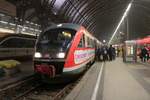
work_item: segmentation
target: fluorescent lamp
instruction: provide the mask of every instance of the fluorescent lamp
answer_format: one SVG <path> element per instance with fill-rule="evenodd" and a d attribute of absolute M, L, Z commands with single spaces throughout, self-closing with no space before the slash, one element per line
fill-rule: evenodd
<path fill-rule="evenodd" d="M 16 33 L 14 32 L 16 31 L 7 29 L 1 28 L 0 28 L 0 32 L 12 33 Z"/>
<path fill-rule="evenodd" d="M 108 44 L 110 44 L 112 41 L 118 30 L 121 25 L 121 24 L 124 20 L 127 15 L 127 14 L 129 11 L 132 5 L 133 0 L 129 3 L 129 4 L 121 19 L 119 23 L 112 36 L 110 39 Z"/>

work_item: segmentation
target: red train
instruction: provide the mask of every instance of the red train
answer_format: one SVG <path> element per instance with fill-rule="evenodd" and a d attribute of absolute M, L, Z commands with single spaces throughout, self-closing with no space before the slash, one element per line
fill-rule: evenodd
<path fill-rule="evenodd" d="M 77 75 L 84 71 L 85 70 L 87 66 L 85 65 L 90 64 L 91 64 L 94 62 L 95 56 L 95 47 L 96 47 L 102 44 L 94 37 L 82 26 L 74 24 L 69 23 L 65 23 L 63 24 L 59 24 L 51 27 L 42 32 L 37 40 L 36 47 L 36 51 L 34 57 L 34 69 L 36 73 L 42 77 L 42 80 L 48 82 L 50 82 L 55 79 L 60 79 L 64 80 L 65 79 L 69 79 L 73 77 L 71 76 Z"/>

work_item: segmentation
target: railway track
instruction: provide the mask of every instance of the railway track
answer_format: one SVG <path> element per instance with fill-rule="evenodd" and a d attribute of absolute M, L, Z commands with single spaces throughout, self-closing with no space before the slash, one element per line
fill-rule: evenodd
<path fill-rule="evenodd" d="M 21 91 L 25 91 L 29 85 L 29 84 L 33 85 L 35 80 L 34 75 L 31 76 L 24 79 L 11 84 L 5 87 L 0 89 L 0 100 L 14 100 L 12 99 L 16 97 L 20 94 L 17 92 Z"/>
<path fill-rule="evenodd" d="M 8 86 L 8 87 L 1 89 L 0 90 L 0 100 L 60 100 L 66 96 L 73 88 L 79 81 L 80 79 L 80 77 L 77 81 L 66 84 L 56 84 L 50 85 L 41 83 L 37 83 L 37 81 L 33 78 L 35 77 L 30 77 L 30 78 L 23 80 Z"/>
<path fill-rule="evenodd" d="M 58 87 L 59 86 L 54 86 L 54 85 L 52 86 L 40 87 L 31 92 L 26 95 L 19 98 L 18 100 L 62 100 L 72 89 L 75 85 L 75 83 L 71 83 L 69 84 L 65 84 Z"/>
<path fill-rule="evenodd" d="M 39 83 L 37 82 L 39 81 L 34 79 L 36 78 L 32 77 L 31 77 L 27 79 L 13 84 L 3 89 L 0 89 L 0 100 L 63 100 L 66 95 L 76 86 L 81 79 L 84 74 L 82 74 L 76 81 L 66 84 L 52 84 L 54 85 Z"/>

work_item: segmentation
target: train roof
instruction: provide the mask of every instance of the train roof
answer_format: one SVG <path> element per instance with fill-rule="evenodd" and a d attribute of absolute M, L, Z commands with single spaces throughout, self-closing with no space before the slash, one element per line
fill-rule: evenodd
<path fill-rule="evenodd" d="M 137 44 L 150 44 L 150 36 L 147 36 L 147 37 L 140 39 L 136 40 Z"/>
<path fill-rule="evenodd" d="M 72 29 L 78 31 L 76 30 L 80 30 L 78 29 L 82 26 L 81 25 L 70 23 L 62 23 L 60 24 L 56 24 L 49 27 L 44 30 L 43 32 L 45 32 L 51 29 L 60 28 L 67 28 Z"/>
<path fill-rule="evenodd" d="M 148 36 L 146 37 L 141 39 L 133 40 L 129 40 L 125 41 L 125 43 L 130 44 L 150 44 L 150 36 Z"/>
<path fill-rule="evenodd" d="M 38 37 L 29 35 L 21 34 L 7 34 L 1 37 L 0 38 L 0 42 L 9 37 L 20 37 L 31 38 L 36 39 Z"/>

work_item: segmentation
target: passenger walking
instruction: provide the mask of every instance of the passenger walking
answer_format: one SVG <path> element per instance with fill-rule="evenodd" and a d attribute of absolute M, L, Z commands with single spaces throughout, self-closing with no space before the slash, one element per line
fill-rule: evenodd
<path fill-rule="evenodd" d="M 112 46 L 111 44 L 108 50 L 109 60 L 110 61 L 112 61 L 114 58 L 114 52 L 115 52 L 113 47 Z"/>
<path fill-rule="evenodd" d="M 109 60 L 108 59 L 108 50 L 107 46 L 103 47 L 102 49 L 103 61 Z"/>

